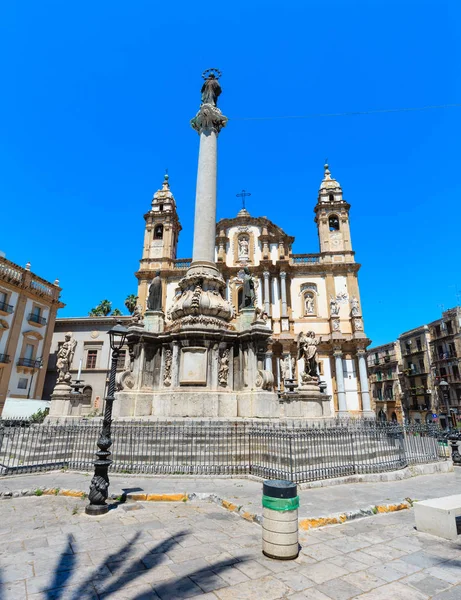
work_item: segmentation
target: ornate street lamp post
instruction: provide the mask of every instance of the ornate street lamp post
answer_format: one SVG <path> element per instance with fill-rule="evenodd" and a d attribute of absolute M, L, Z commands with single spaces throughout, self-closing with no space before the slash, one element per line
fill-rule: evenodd
<path fill-rule="evenodd" d="M 108 390 L 105 400 L 105 406 L 102 430 L 97 445 L 99 449 L 96 453 L 98 459 L 94 462 L 95 470 L 90 486 L 89 497 L 90 504 L 86 506 L 85 512 L 89 515 L 101 515 L 107 513 L 109 508 L 106 502 L 108 495 L 109 482 L 108 469 L 112 462 L 109 457 L 112 453 L 108 450 L 112 444 L 111 435 L 112 409 L 114 398 L 117 363 L 121 349 L 125 342 L 128 331 L 119 320 L 117 323 L 108 333 L 110 337 L 110 345 L 112 352 L 112 358 Z"/>
<path fill-rule="evenodd" d="M 450 397 L 449 390 L 449 383 L 442 379 L 439 383 L 439 389 L 441 390 L 443 399 L 445 403 L 446 407 L 447 421 L 447 429 L 449 428 L 450 410 L 449 401 Z"/>

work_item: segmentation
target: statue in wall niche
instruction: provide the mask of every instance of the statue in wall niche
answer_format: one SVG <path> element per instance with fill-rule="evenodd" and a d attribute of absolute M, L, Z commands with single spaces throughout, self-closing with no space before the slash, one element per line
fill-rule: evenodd
<path fill-rule="evenodd" d="M 305 314 L 307 315 L 314 314 L 314 300 L 312 296 L 310 295 L 306 295 L 305 300 Z"/>
<path fill-rule="evenodd" d="M 253 308 L 255 301 L 255 286 L 254 281 L 249 271 L 248 267 L 244 267 L 242 301 L 240 309 L 247 308 Z"/>
<path fill-rule="evenodd" d="M 238 254 L 239 258 L 248 258 L 249 256 L 249 241 L 247 237 L 243 237 L 238 239 Z"/>
<path fill-rule="evenodd" d="M 330 312 L 332 316 L 335 316 L 339 314 L 339 308 L 340 310 L 339 304 L 336 298 L 332 296 L 330 296 Z"/>
<path fill-rule="evenodd" d="M 217 107 L 217 100 L 222 91 L 221 87 L 218 81 L 220 75 L 219 71 L 216 71 L 219 76 L 216 76 L 213 69 L 204 72 L 202 76 L 205 80 L 203 85 L 201 89 L 201 98 L 202 104 L 210 104 Z"/>
<path fill-rule="evenodd" d="M 229 370 L 229 360 L 230 350 L 226 348 L 222 353 L 219 358 L 218 381 L 221 386 L 227 386 Z"/>
<path fill-rule="evenodd" d="M 304 374 L 312 378 L 318 377 L 317 347 L 319 342 L 315 337 L 315 332 L 309 331 L 306 335 L 302 331 L 298 336 L 297 342 L 298 348 L 298 360 L 302 358 L 304 359 Z"/>
<path fill-rule="evenodd" d="M 149 293 L 147 303 L 147 309 L 154 311 L 162 311 L 162 283 L 160 275 L 161 273 L 160 271 L 156 271 L 155 276 L 149 288 Z"/>
<path fill-rule="evenodd" d="M 355 318 L 354 321 L 354 328 L 356 331 L 360 331 L 363 330 L 363 324 L 361 319 L 359 318 Z"/>
<path fill-rule="evenodd" d="M 336 331 L 340 331 L 340 323 L 339 319 L 334 319 L 333 322 L 333 330 Z"/>
<path fill-rule="evenodd" d="M 70 383 L 72 378 L 70 372 L 71 367 L 77 341 L 72 338 L 72 333 L 65 333 L 65 340 L 59 349 L 57 356 L 57 361 L 56 366 L 58 373 L 57 383 Z"/>
<path fill-rule="evenodd" d="M 354 296 L 351 299 L 350 304 L 351 302 L 351 308 L 352 316 L 357 316 L 360 314 L 359 303 L 358 299 Z"/>

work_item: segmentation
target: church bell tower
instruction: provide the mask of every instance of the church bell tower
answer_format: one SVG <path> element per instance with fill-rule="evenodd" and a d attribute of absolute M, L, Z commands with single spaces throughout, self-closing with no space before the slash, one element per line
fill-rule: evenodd
<path fill-rule="evenodd" d="M 316 214 L 315 220 L 316 224 L 317 222 L 321 254 L 325 255 L 326 262 L 336 262 L 340 260 L 337 257 L 343 257 L 340 261 L 350 262 L 354 262 L 351 241 L 349 221 L 349 215 L 350 205 L 344 200 L 341 186 L 331 175 L 328 164 L 324 164 L 324 177 L 320 186 L 317 205 L 314 210 Z"/>
<path fill-rule="evenodd" d="M 149 287 L 156 271 L 166 271 L 172 269 L 176 258 L 178 239 L 181 227 L 177 213 L 175 200 L 169 186 L 169 175 L 165 174 L 162 186 L 153 196 L 151 208 L 144 216 L 146 223 L 142 258 L 140 262 L 140 269 L 136 274 L 138 281 L 138 301 L 144 311 Z"/>

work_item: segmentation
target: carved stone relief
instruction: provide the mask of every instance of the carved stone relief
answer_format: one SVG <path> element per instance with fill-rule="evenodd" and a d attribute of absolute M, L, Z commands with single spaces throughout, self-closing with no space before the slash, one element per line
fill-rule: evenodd
<path fill-rule="evenodd" d="M 220 354 L 219 358 L 218 379 L 220 386 L 226 387 L 228 383 L 229 365 L 229 360 L 230 350 L 225 348 Z"/>
<path fill-rule="evenodd" d="M 168 349 L 167 349 L 165 353 L 164 371 L 163 378 L 163 382 L 165 386 L 170 386 L 171 384 L 171 379 L 172 357 L 172 350 Z"/>

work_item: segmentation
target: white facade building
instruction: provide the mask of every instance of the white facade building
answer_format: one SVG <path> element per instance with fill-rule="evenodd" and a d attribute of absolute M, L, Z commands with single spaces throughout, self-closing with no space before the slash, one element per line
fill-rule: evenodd
<path fill-rule="evenodd" d="M 313 331 L 318 339 L 320 378 L 325 382 L 327 393 L 331 395 L 333 412 L 372 416 L 365 353 L 370 341 L 365 334 L 359 294 L 358 275 L 360 265 L 356 263 L 351 241 L 349 222 L 349 204 L 344 200 L 340 185 L 331 175 L 327 164 L 314 209 L 320 244 L 320 253 L 292 254 L 293 238 L 266 217 L 254 217 L 244 208 L 235 217 L 223 219 L 216 224 L 215 261 L 226 283 L 227 297 L 233 305 L 237 317 L 241 300 L 242 280 L 241 276 L 243 267 L 248 267 L 255 281 L 257 306 L 267 319 L 274 332 L 267 359 L 274 375 L 276 389 L 283 391 L 282 362 L 287 355 L 297 358 L 296 339 L 301 332 Z M 168 311 L 178 290 L 178 282 L 185 274 L 192 259 L 178 259 L 176 255 L 178 237 L 181 230 L 175 199 L 170 189 L 167 175 L 162 188 L 154 194 L 151 208 L 144 216 L 146 223 L 142 259 L 137 274 L 139 303 L 145 311 L 149 286 L 156 271 L 160 271 L 163 282 L 163 307 L 168 321 Z"/>

